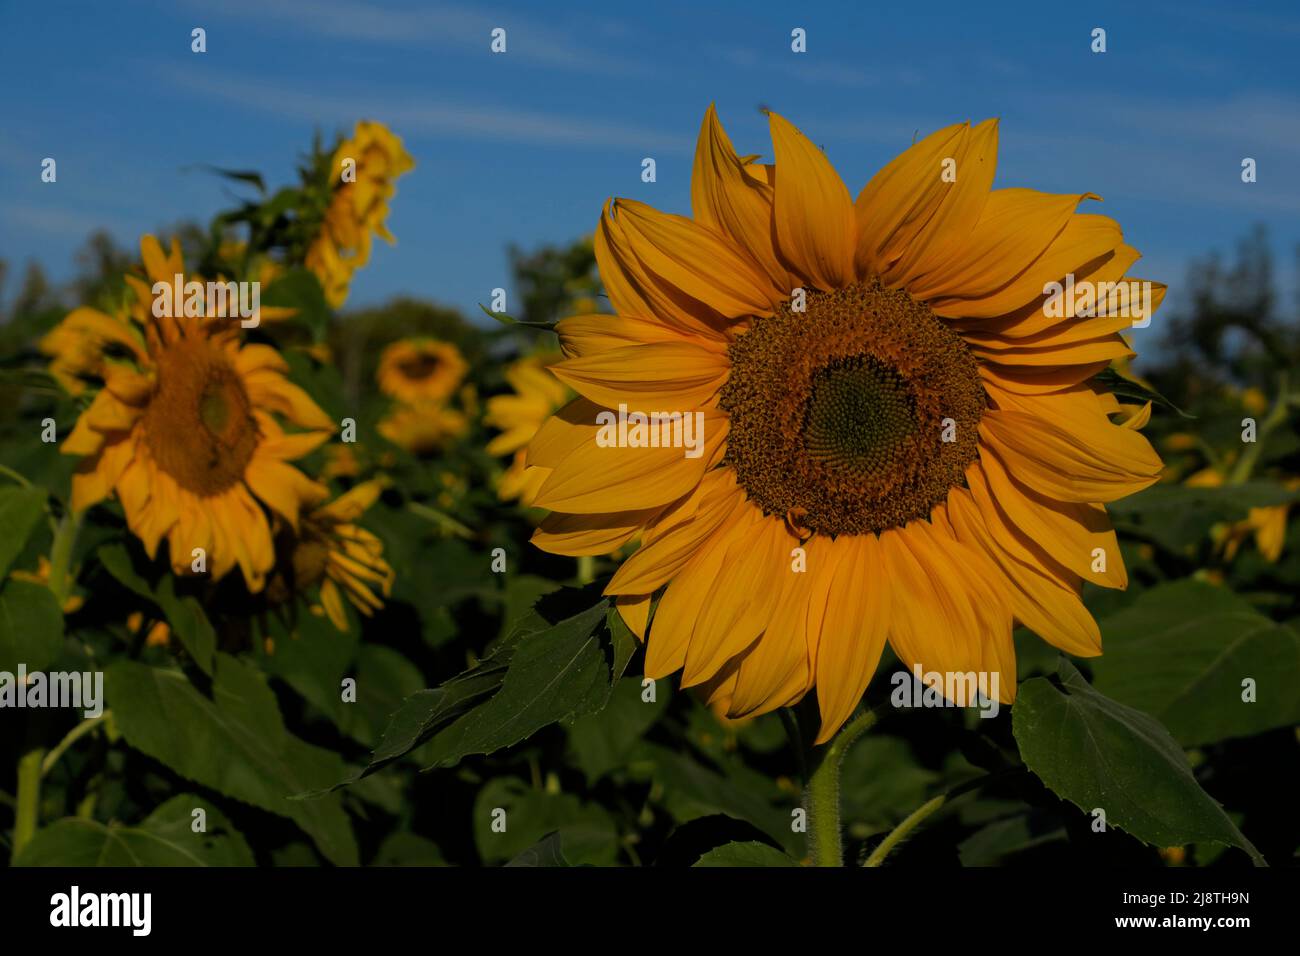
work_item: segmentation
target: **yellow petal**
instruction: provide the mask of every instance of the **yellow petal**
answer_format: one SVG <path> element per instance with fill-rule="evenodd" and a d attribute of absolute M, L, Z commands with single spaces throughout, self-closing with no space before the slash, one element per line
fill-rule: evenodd
<path fill-rule="evenodd" d="M 553 373 L 580 394 L 608 408 L 618 408 L 621 402 L 632 410 L 669 412 L 696 409 L 709 403 L 726 380 L 730 365 L 725 355 L 683 341 L 628 346 L 559 362 L 550 367 Z"/>
<path fill-rule="evenodd" d="M 725 235 L 742 248 L 763 268 L 776 288 L 788 291 L 799 284 L 777 257 L 772 232 L 774 192 L 767 182 L 754 176 L 735 152 L 718 118 L 714 105 L 710 104 L 702 124 L 695 156 L 691 187 L 693 216 L 695 221 Z"/>

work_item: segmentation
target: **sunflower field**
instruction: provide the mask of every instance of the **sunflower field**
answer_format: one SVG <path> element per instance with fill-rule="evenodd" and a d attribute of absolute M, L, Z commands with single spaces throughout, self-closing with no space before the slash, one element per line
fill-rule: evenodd
<path fill-rule="evenodd" d="M 385 224 L 417 164 L 397 131 L 371 120 L 309 145 L 293 182 L 227 170 L 234 207 L 123 249 L 95 238 L 75 284 L 55 289 L 32 278 L 0 302 L 0 854 L 12 867 L 179 866 L 1136 866 L 1153 868 L 1294 865 L 1300 843 L 1300 388 L 1298 324 L 1274 290 L 1266 236 L 1247 236 L 1236 258 L 1193 263 L 1186 309 L 1158 311 L 1167 288 L 1131 271 L 1140 254 L 1088 195 L 993 188 L 998 123 L 957 124 L 920 137 L 880 171 L 838 170 L 789 119 L 770 113 L 771 143 L 733 143 L 710 106 L 694 154 L 689 212 L 592 196 L 593 233 L 511 254 L 513 310 L 485 300 L 478 316 L 410 297 L 363 309 L 348 305 L 352 277 L 395 238 Z M 1165 342 L 1154 359 L 1136 356 L 1127 332 L 1150 322 Z"/>

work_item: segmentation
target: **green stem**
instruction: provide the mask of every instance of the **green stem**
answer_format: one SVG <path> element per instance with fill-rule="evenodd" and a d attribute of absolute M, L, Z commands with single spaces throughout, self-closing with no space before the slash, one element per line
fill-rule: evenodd
<path fill-rule="evenodd" d="M 471 539 L 475 536 L 473 530 L 446 513 L 421 502 L 410 501 L 407 507 L 411 512 L 432 522 L 448 533 L 464 539 Z"/>
<path fill-rule="evenodd" d="M 41 769 L 45 749 L 33 744 L 20 756 L 17 766 L 17 787 L 12 859 L 17 859 L 22 850 L 35 834 L 38 826 L 41 784 Z M 29 739 L 37 736 L 33 727 L 29 725 Z"/>
<path fill-rule="evenodd" d="M 840 867 L 844 865 L 840 813 L 840 773 L 843 760 L 852 744 L 879 719 L 875 710 L 867 710 L 852 719 L 822 751 L 820 764 L 813 770 L 805 791 L 805 805 L 808 815 L 809 849 L 814 867 Z"/>
<path fill-rule="evenodd" d="M 1286 421 L 1289 398 L 1288 378 L 1285 371 L 1279 374 L 1278 394 L 1268 415 L 1259 426 L 1255 441 L 1249 444 L 1230 473 L 1227 483 L 1231 485 L 1241 484 L 1249 480 L 1262 451 L 1266 438 L 1278 427 Z"/>
<path fill-rule="evenodd" d="M 994 780 L 1003 779 L 1021 774 L 1024 770 L 1017 768 L 987 774 L 968 781 L 924 803 L 895 827 L 875 849 L 863 864 L 864 867 L 880 867 L 890 852 L 914 830 L 940 809 L 957 798 Z"/>
<path fill-rule="evenodd" d="M 31 487 L 31 482 L 24 476 L 15 470 L 0 463 L 0 475 L 4 475 L 23 487 Z"/>
<path fill-rule="evenodd" d="M 580 555 L 577 560 L 577 578 L 579 586 L 585 586 L 592 583 L 595 579 L 595 558 L 591 555 Z"/>
<path fill-rule="evenodd" d="M 104 720 L 110 716 L 111 711 L 105 710 L 100 716 L 87 718 L 78 724 L 51 750 L 44 756 L 41 768 L 41 777 L 47 776 L 64 753 L 83 736 L 94 731 Z"/>
<path fill-rule="evenodd" d="M 60 606 L 66 601 L 71 585 L 71 565 L 73 550 L 82 519 L 83 512 L 74 512 L 70 511 L 65 512 L 58 525 L 51 548 L 48 586 L 55 596 Z"/>
<path fill-rule="evenodd" d="M 865 867 L 879 867 L 894 847 L 904 840 L 916 827 L 946 804 L 951 798 L 950 794 L 942 794 L 923 804 L 894 828 L 870 855 L 863 865 Z"/>

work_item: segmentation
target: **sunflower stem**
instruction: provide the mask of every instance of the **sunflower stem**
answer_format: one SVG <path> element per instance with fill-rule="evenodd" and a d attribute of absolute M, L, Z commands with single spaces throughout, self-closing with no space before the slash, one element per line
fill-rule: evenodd
<path fill-rule="evenodd" d="M 27 741 L 17 763 L 17 783 L 15 817 L 11 861 L 16 860 L 38 829 L 42 771 L 45 749 L 40 744 L 40 720 L 34 715 L 29 717 L 27 725 Z"/>
<path fill-rule="evenodd" d="M 1289 392 L 1287 373 L 1282 371 L 1279 375 L 1278 394 L 1268 415 L 1260 425 L 1254 441 L 1248 445 L 1229 475 L 1228 484 L 1233 485 L 1241 484 L 1249 480 L 1262 451 L 1266 438 L 1277 428 L 1285 422 L 1288 416 Z"/>
<path fill-rule="evenodd" d="M 993 772 L 967 781 L 942 794 L 935 797 L 920 806 L 894 828 L 868 857 L 862 867 L 880 867 L 889 853 L 913 831 L 940 809 L 957 798 L 990 782 L 1024 775 L 1023 767 L 1011 769 Z"/>
<path fill-rule="evenodd" d="M 595 558 L 591 555 L 580 555 L 577 560 L 577 581 L 579 586 L 585 586 L 592 583 L 595 579 Z"/>
<path fill-rule="evenodd" d="M 61 607 L 66 601 L 71 584 L 71 576 L 70 572 L 73 550 L 79 530 L 83 513 L 69 510 L 60 518 L 51 548 L 48 586 Z"/>
<path fill-rule="evenodd" d="M 111 711 L 106 710 L 99 716 L 85 719 L 68 732 L 58 744 L 43 757 L 41 768 L 41 777 L 47 776 L 64 753 L 82 737 L 102 726 L 104 721 L 111 715 Z"/>
<path fill-rule="evenodd" d="M 862 866 L 870 868 L 881 866 L 888 854 L 918 826 L 947 803 L 950 798 L 949 794 L 945 793 L 929 800 L 914 811 L 893 829 L 868 857 Z"/>
<path fill-rule="evenodd" d="M 849 721 L 819 755 L 820 761 L 812 772 L 805 791 L 805 806 L 808 816 L 809 851 L 814 867 L 840 867 L 844 866 L 840 813 L 840 776 L 843 760 L 853 743 L 878 721 L 878 713 L 868 709 Z"/>

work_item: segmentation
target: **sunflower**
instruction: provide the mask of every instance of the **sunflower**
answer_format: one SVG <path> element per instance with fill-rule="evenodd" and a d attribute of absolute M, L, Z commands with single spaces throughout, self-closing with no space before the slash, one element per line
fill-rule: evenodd
<path fill-rule="evenodd" d="M 330 305 L 338 309 L 346 300 L 353 272 L 368 263 L 373 233 L 391 244 L 395 239 L 385 224 L 389 212 L 388 203 L 394 194 L 396 178 L 414 168 L 414 160 L 405 150 L 401 140 L 382 124 L 374 121 L 359 121 L 352 137 L 340 143 L 331 161 L 331 194 L 319 231 L 306 252 L 305 266 L 317 275 Z M 355 180 L 344 180 L 345 160 L 354 161 Z"/>
<path fill-rule="evenodd" d="M 259 591 L 274 561 L 270 513 L 296 527 L 301 507 L 320 503 L 328 492 L 288 463 L 310 452 L 326 440 L 334 424 L 303 390 L 286 380 L 287 363 L 267 345 L 241 345 L 239 321 L 213 316 L 154 318 L 147 308 L 152 300 L 151 284 L 135 275 L 126 277 L 145 316 L 138 329 L 124 318 L 126 361 L 105 360 L 99 370 L 104 382 L 63 445 L 62 452 L 83 457 L 73 477 L 72 507 L 80 511 L 116 493 L 131 531 L 141 539 L 151 559 L 165 537 L 175 572 L 190 573 L 195 549 L 203 549 L 212 578 L 220 578 L 238 565 L 250 590 Z M 140 246 L 148 279 L 169 284 L 184 271 L 177 245 L 165 256 L 155 237 L 145 235 Z M 274 415 L 306 430 L 286 434 Z"/>
<path fill-rule="evenodd" d="M 344 597 L 367 617 L 383 606 L 383 600 L 373 592 L 376 585 L 384 598 L 390 596 L 395 573 L 383 558 L 383 544 L 375 535 L 356 524 L 360 517 L 377 499 L 383 488 L 379 480 L 359 484 L 333 501 L 303 513 L 298 529 L 283 543 L 289 554 L 283 566 L 292 569 L 292 581 L 278 582 L 272 594 L 282 598 L 305 589 L 318 588 L 321 609 L 337 630 L 346 632 L 348 625 Z"/>
<path fill-rule="evenodd" d="M 398 404 L 378 424 L 377 431 L 390 442 L 415 455 L 434 453 L 465 434 L 469 427 L 468 419 L 463 413 L 441 402 L 422 402 L 414 404 Z"/>
<path fill-rule="evenodd" d="M 397 341 L 387 346 L 381 354 L 376 375 L 381 391 L 399 401 L 411 404 L 420 402 L 441 401 L 453 394 L 464 378 L 468 367 L 459 350 L 451 343 L 430 338 L 412 338 Z"/>
<path fill-rule="evenodd" d="M 701 686 L 729 718 L 761 713 L 796 702 L 816 687 L 824 743 L 853 712 L 888 642 L 904 665 L 924 673 L 998 673 L 998 697 L 1010 703 L 1015 691 L 1014 621 L 1072 655 L 1100 654 L 1100 631 L 1079 598 L 1082 581 L 1122 589 L 1127 575 L 1103 505 L 1156 482 L 1162 463 L 1136 426 L 1143 422 L 1091 382 L 1115 358 L 1133 354 L 1117 332 L 1133 322 L 1104 308 L 1095 317 L 1045 293 L 1050 281 L 1118 282 L 1138 257 L 1112 219 L 1074 211 L 1087 194 L 1053 195 L 1020 188 L 993 190 L 997 123 L 953 125 L 928 136 L 888 164 L 853 200 L 823 152 L 780 115 L 769 114 L 775 166 L 738 157 L 710 106 L 695 155 L 690 220 L 623 199 L 606 204 L 595 241 L 600 274 L 616 314 L 572 317 L 557 324 L 565 359 L 551 370 L 580 394 L 545 424 L 528 448 L 528 462 L 545 473 L 535 504 L 552 511 L 533 537 L 541 548 L 561 554 L 606 554 L 640 533 L 643 543 L 606 585 L 630 628 L 647 640 L 646 676 L 657 679 L 681 670 L 683 686 Z M 606 431 L 613 409 L 684 415 L 671 440 L 610 442 Z M 689 420 L 703 426 L 703 441 L 683 450 Z"/>
<path fill-rule="evenodd" d="M 557 352 L 546 352 L 520 358 L 507 368 L 504 375 L 513 392 L 487 399 L 484 423 L 502 431 L 486 445 L 486 451 L 493 456 L 513 455 L 512 462 L 500 480 L 497 493 L 502 500 L 520 499 L 525 505 L 530 505 L 544 476 L 539 471 L 526 469 L 526 447 L 546 419 L 575 396 L 571 390 L 546 370 L 563 356 Z"/>
<path fill-rule="evenodd" d="M 1256 548 L 1267 563 L 1276 563 L 1284 551 L 1288 518 L 1291 506 L 1289 502 L 1277 505 L 1252 507 L 1248 509 L 1246 518 L 1233 522 L 1216 525 L 1211 532 L 1215 547 L 1227 562 L 1234 561 L 1243 543 L 1253 536 Z M 1189 476 L 1184 483 L 1187 487 L 1212 488 L 1222 487 L 1226 482 L 1224 474 L 1213 467 L 1207 467 Z M 1289 491 L 1300 491 L 1300 478 L 1288 478 L 1281 483 Z"/>

